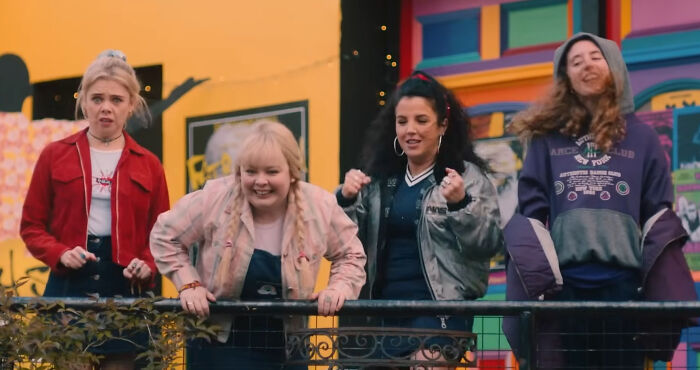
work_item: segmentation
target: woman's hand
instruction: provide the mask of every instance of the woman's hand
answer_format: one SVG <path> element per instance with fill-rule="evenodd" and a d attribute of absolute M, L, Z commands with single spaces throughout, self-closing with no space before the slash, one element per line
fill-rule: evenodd
<path fill-rule="evenodd" d="M 371 182 L 371 178 L 358 169 L 351 169 L 346 173 L 343 185 L 341 189 L 341 193 L 344 198 L 349 199 L 354 199 L 363 187 Z"/>
<path fill-rule="evenodd" d="M 198 286 L 196 287 L 186 289 L 180 292 L 179 297 L 180 295 L 181 306 L 184 311 L 195 314 L 201 317 L 206 317 L 210 315 L 209 305 L 209 301 L 216 302 L 216 297 L 203 286 Z"/>
<path fill-rule="evenodd" d="M 450 168 L 446 168 L 446 176 L 442 180 L 440 184 L 441 192 L 447 202 L 453 204 L 458 203 L 463 200 L 466 195 L 464 187 L 464 183 L 462 178 L 458 172 Z"/>
<path fill-rule="evenodd" d="M 325 289 L 321 291 L 313 294 L 312 293 L 311 300 L 318 300 L 318 314 L 322 316 L 330 316 L 335 314 L 343 305 L 346 298 L 345 294 L 334 289 Z"/>
<path fill-rule="evenodd" d="M 60 263 L 64 266 L 71 269 L 79 269 L 83 267 L 88 261 L 97 261 L 96 257 L 93 253 L 85 251 L 81 246 L 77 246 L 65 252 L 60 256 Z"/>
<path fill-rule="evenodd" d="M 133 258 L 131 262 L 123 270 L 123 276 L 128 279 L 132 281 L 145 281 L 150 279 L 152 271 L 145 261 L 137 258 Z"/>

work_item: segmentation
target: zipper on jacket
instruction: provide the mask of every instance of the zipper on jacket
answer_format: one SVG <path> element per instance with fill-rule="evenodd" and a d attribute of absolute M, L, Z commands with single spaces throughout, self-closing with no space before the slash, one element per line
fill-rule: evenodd
<path fill-rule="evenodd" d="M 118 199 L 119 189 L 119 173 L 121 172 L 116 169 L 116 177 L 115 210 L 115 215 L 116 219 L 115 224 L 115 229 L 112 234 L 116 234 L 116 239 L 115 237 L 116 243 L 117 257 L 115 262 L 118 263 L 120 260 L 120 250 L 119 233 L 118 228 L 119 230 L 119 203 Z"/>
<path fill-rule="evenodd" d="M 528 289 L 522 276 L 518 268 L 517 264 L 514 265 L 514 270 L 518 276 L 518 278 L 522 285 L 528 298 L 530 298 L 530 294 Z M 506 249 L 506 253 L 508 253 L 508 257 L 510 258 L 510 262 L 508 263 L 515 263 L 515 259 L 512 256 L 510 252 Z M 506 271 L 507 273 L 507 269 L 506 267 Z"/>
<path fill-rule="evenodd" d="M 369 289 L 368 295 L 370 300 L 374 298 L 374 292 L 377 272 L 376 272 L 379 261 L 385 250 L 387 241 L 385 233 L 388 214 L 390 211 L 397 185 L 396 186 L 397 179 L 391 180 L 391 178 L 384 183 L 380 183 L 379 188 L 379 193 L 380 201 L 378 218 L 379 222 L 377 237 L 376 256 L 376 260 L 373 274 L 368 268 L 367 272 Z"/>
<path fill-rule="evenodd" d="M 83 161 L 79 145 L 76 141 L 76 148 L 78 152 L 81 169 L 83 176 L 84 203 L 86 215 L 85 233 L 85 250 L 88 251 L 88 232 L 89 214 L 87 192 L 87 188 L 85 184 L 86 179 L 86 175 Z M 93 179 L 89 179 L 90 182 Z"/>
<path fill-rule="evenodd" d="M 432 298 L 433 300 L 437 300 L 429 277 L 426 270 L 422 250 L 421 233 L 420 233 L 424 218 L 424 214 L 426 210 L 425 202 L 425 198 L 429 191 L 426 191 L 423 195 L 421 199 L 421 212 L 419 220 L 418 227 L 416 233 L 418 249 L 420 258 L 420 262 L 421 270 L 426 281 Z"/>

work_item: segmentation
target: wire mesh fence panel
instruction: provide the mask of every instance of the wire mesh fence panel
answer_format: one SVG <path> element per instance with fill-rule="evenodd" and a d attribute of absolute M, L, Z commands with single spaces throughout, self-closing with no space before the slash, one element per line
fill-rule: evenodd
<path fill-rule="evenodd" d="M 212 314 L 223 327 L 219 338 L 186 338 L 185 361 L 175 361 L 167 368 L 184 369 L 433 369 L 441 368 L 464 369 L 699 369 L 700 329 L 692 318 L 700 317 L 700 302 L 513 302 L 491 301 L 464 302 L 388 301 L 348 301 L 336 317 L 315 317 L 317 308 L 314 302 L 289 301 L 261 302 L 220 301 L 212 307 Z M 179 301 L 163 300 L 155 303 L 160 311 L 179 310 Z M 72 299 L 65 304 L 78 310 L 91 307 L 95 301 Z M 29 299 L 15 298 L 14 305 L 30 304 Z M 117 299 L 111 304 L 128 305 L 134 301 Z M 7 360 L 0 358 L 0 368 L 10 368 Z"/>

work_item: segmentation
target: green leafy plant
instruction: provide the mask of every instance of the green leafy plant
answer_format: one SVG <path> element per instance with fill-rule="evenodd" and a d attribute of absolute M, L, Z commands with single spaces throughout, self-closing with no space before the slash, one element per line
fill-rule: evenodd
<path fill-rule="evenodd" d="M 173 309 L 159 309 L 156 303 L 164 298 L 151 295 L 146 298 L 135 299 L 130 305 L 119 304 L 113 299 L 97 302 L 88 309 L 75 309 L 60 301 L 48 302 L 38 299 L 19 305 L 14 298 L 16 288 L 26 282 L 28 278 L 21 278 L 12 286 L 2 286 L 0 294 L 0 369 L 85 369 L 98 362 L 100 357 L 89 350 L 111 340 L 130 342 L 140 349 L 137 358 L 145 369 L 167 369 L 181 364 L 185 338 L 212 338 L 215 334 L 215 327 L 206 323 L 204 319 Z M 134 338 L 140 336 L 148 339 L 139 341 Z"/>

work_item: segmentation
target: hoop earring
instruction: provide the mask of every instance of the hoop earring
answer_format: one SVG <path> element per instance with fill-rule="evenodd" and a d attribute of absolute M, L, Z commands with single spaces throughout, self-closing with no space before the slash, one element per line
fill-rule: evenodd
<path fill-rule="evenodd" d="M 440 135 L 439 137 L 438 148 L 438 153 L 439 151 L 441 146 L 442 140 L 444 135 Z"/>
<path fill-rule="evenodd" d="M 393 144 L 393 148 L 396 155 L 399 157 L 403 156 L 405 153 L 402 149 L 400 153 L 399 152 L 396 148 L 398 140 L 398 137 L 395 137 Z"/>

